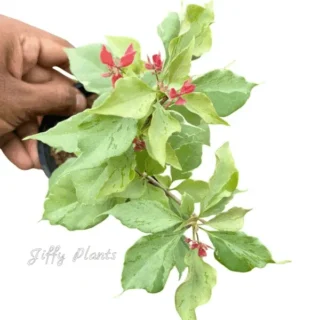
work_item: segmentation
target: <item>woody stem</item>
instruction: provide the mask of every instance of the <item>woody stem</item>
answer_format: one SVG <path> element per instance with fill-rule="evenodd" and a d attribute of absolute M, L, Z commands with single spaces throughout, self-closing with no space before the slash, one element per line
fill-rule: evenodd
<path fill-rule="evenodd" d="M 178 198 L 172 193 L 162 186 L 157 180 L 152 177 L 148 176 L 149 175 L 143 174 L 141 173 L 136 170 L 136 171 L 139 176 L 143 177 L 151 184 L 163 190 L 168 197 L 174 200 L 177 204 L 181 205 L 181 200 Z"/>

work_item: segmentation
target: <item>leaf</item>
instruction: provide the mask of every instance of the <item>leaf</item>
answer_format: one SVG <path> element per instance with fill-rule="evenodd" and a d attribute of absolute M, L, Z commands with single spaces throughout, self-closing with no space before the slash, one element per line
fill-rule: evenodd
<path fill-rule="evenodd" d="M 77 119 L 73 117 L 60 123 L 53 128 L 43 133 L 29 137 L 32 139 L 37 139 L 49 145 L 54 148 L 61 149 L 67 152 L 76 152 L 80 155 L 69 169 L 73 171 L 97 167 L 101 165 L 109 158 L 121 155 L 130 148 L 137 131 L 137 124 L 136 120 L 116 117 L 111 116 L 109 117 L 98 115 L 87 115 L 79 122 L 80 116 Z"/>
<path fill-rule="evenodd" d="M 182 22 L 182 33 L 185 33 L 185 37 L 189 39 L 193 37 L 195 38 L 195 44 L 193 54 L 195 57 L 199 57 L 206 52 L 210 51 L 212 44 L 212 37 L 210 27 L 214 20 L 214 14 L 212 8 L 199 6 L 199 5 L 192 4 L 187 7 L 185 16 Z"/>
<path fill-rule="evenodd" d="M 218 215 L 205 224 L 215 229 L 222 231 L 231 231 L 235 232 L 240 230 L 243 228 L 244 222 L 244 216 L 251 210 L 237 207 L 234 207 L 229 210 Z"/>
<path fill-rule="evenodd" d="M 117 205 L 109 211 L 106 214 L 111 215 L 120 220 L 122 224 L 130 228 L 135 228 L 143 232 L 150 233 L 155 233 L 163 231 L 177 225 L 183 221 L 177 216 L 177 215 L 157 201 L 145 200 L 134 200 L 123 204 Z"/>
<path fill-rule="evenodd" d="M 107 99 L 110 95 L 110 92 L 105 92 L 107 93 L 104 93 L 99 96 L 95 99 L 91 108 L 92 109 L 94 109 L 100 107 Z"/>
<path fill-rule="evenodd" d="M 196 91 L 204 93 L 209 97 L 213 104 L 218 115 L 222 117 L 228 116 L 243 106 L 249 98 L 252 89 L 258 84 L 247 82 L 246 79 L 235 74 L 229 70 L 223 69 L 221 70 L 215 70 L 204 75 L 194 80 L 193 82 L 196 86 Z"/>
<path fill-rule="evenodd" d="M 117 157 L 114 157 L 109 160 L 107 169 L 108 173 L 104 184 L 102 188 L 99 193 L 99 197 L 102 198 L 110 195 L 115 193 L 124 191 L 130 182 L 134 179 L 135 175 L 135 165 L 136 167 L 134 151 L 130 148 L 127 152 Z"/>
<path fill-rule="evenodd" d="M 180 148 L 176 150 L 176 154 L 179 160 L 180 166 L 181 164 L 182 169 L 183 170 L 179 171 L 171 167 L 171 171 L 173 180 L 185 179 L 189 178 L 192 174 L 186 174 L 190 171 L 191 171 L 196 168 L 201 164 L 202 152 L 202 146 L 201 144 L 191 143 L 192 144 L 184 145 Z"/>
<path fill-rule="evenodd" d="M 83 230 L 91 228 L 105 220 L 107 216 L 101 216 L 101 214 L 112 208 L 118 201 L 117 199 L 105 199 L 103 202 L 91 204 L 83 204 L 77 199 L 76 192 L 71 179 L 70 175 L 65 175 L 59 178 L 55 171 L 54 183 L 51 182 L 44 206 L 43 220 L 48 220 L 51 225 L 59 225 L 63 226 L 69 230 Z M 60 175 L 67 169 L 62 165 L 57 173 Z M 73 162 L 67 162 L 67 167 Z"/>
<path fill-rule="evenodd" d="M 184 193 L 182 197 L 182 201 L 180 211 L 182 215 L 183 219 L 188 220 L 193 213 L 194 213 L 194 200 L 189 194 L 185 193 Z"/>
<path fill-rule="evenodd" d="M 218 261 L 227 268 L 232 271 L 241 272 L 248 272 L 255 268 L 263 268 L 269 263 L 274 263 L 271 254 L 267 248 L 256 238 L 248 236 L 244 233 L 238 232 L 207 231 L 210 239 L 215 248 L 215 251 L 214 255 L 217 261 Z"/>
<path fill-rule="evenodd" d="M 234 159 L 233 158 L 229 147 L 229 143 L 226 143 L 217 150 L 216 155 L 216 166 L 214 174 L 210 179 L 209 184 L 210 190 L 206 198 L 202 201 L 201 206 L 201 212 L 200 216 L 203 217 L 208 216 L 206 213 L 207 210 L 213 207 L 220 202 L 223 198 L 227 198 L 231 196 L 237 187 L 239 175 L 234 163 Z"/>
<path fill-rule="evenodd" d="M 195 201 L 195 202 L 199 202 L 206 196 L 209 191 L 209 186 L 207 182 L 201 181 L 199 180 L 197 181 L 189 179 L 184 181 L 174 189 L 178 191 L 182 194 L 186 193 L 192 196 Z"/>
<path fill-rule="evenodd" d="M 156 180 L 164 187 L 168 189 L 171 185 L 172 181 L 171 182 L 171 177 L 169 176 L 155 175 Z"/>
<path fill-rule="evenodd" d="M 153 72 L 147 71 L 149 72 L 145 72 L 143 76 L 142 75 L 141 79 L 145 84 L 154 89 L 157 83 L 157 80 L 155 74 Z"/>
<path fill-rule="evenodd" d="M 188 246 L 184 240 L 185 237 L 183 235 L 179 241 L 175 249 L 174 253 L 174 257 L 175 265 L 179 273 L 179 280 L 180 280 L 183 273 L 187 266 L 185 262 L 185 258 L 188 253 L 190 250 Z"/>
<path fill-rule="evenodd" d="M 190 71 L 192 58 L 192 54 L 194 47 L 194 39 L 192 39 L 189 43 L 187 47 L 178 54 L 172 59 L 170 56 L 170 61 L 166 67 L 164 71 L 164 80 L 169 84 L 175 84 L 180 83 L 187 79 Z"/>
<path fill-rule="evenodd" d="M 136 176 L 127 186 L 124 191 L 117 193 L 115 193 L 111 196 L 119 198 L 135 199 L 139 199 L 145 193 L 147 188 L 146 181 L 141 179 L 141 178 Z"/>
<path fill-rule="evenodd" d="M 166 146 L 166 163 L 179 170 L 182 170 L 182 168 L 179 162 L 179 160 L 176 154 L 174 149 L 173 149 L 169 143 L 167 143 Z"/>
<path fill-rule="evenodd" d="M 175 132 L 181 131 L 180 123 L 166 110 L 160 105 L 156 103 L 155 110 L 153 114 L 150 127 L 148 131 L 147 150 L 151 157 L 157 161 L 158 161 L 161 166 L 164 167 L 166 162 L 166 146 L 168 138 Z"/>
<path fill-rule="evenodd" d="M 186 255 L 185 262 L 188 267 L 188 275 L 185 282 L 180 285 L 176 291 L 175 300 L 176 308 L 182 320 L 196 320 L 196 315 L 195 311 L 197 307 L 207 303 L 211 299 L 212 289 L 216 283 L 216 271 L 208 264 L 203 261 L 198 255 L 197 250 L 192 250 Z"/>
<path fill-rule="evenodd" d="M 100 107 L 90 110 L 90 113 L 106 115 L 111 115 L 128 118 L 141 119 L 147 115 L 156 97 L 156 92 L 142 81 L 135 77 L 130 77 L 128 78 L 123 78 L 118 80 L 116 86 L 114 90 L 104 103 L 102 103 Z"/>
<path fill-rule="evenodd" d="M 135 289 L 144 289 L 150 293 L 156 293 L 162 291 L 165 285 L 169 275 L 174 265 L 174 255 L 175 249 L 181 237 L 181 233 L 173 234 L 165 234 L 155 234 L 146 236 L 138 240 L 126 253 L 122 277 L 122 286 L 124 290 Z"/>
<path fill-rule="evenodd" d="M 186 122 L 184 118 L 181 119 L 181 115 L 177 116 L 176 112 L 171 112 L 171 116 L 172 114 L 180 123 L 181 127 L 181 131 L 173 134 L 169 139 L 169 143 L 176 149 L 177 149 L 186 144 L 193 143 L 197 143 L 206 145 L 210 146 L 210 130 L 208 125 L 204 123 L 200 123 L 197 125 L 193 125 Z"/>
<path fill-rule="evenodd" d="M 168 198 L 163 190 L 149 183 L 148 183 L 146 187 L 146 189 L 144 193 L 140 198 L 140 200 L 156 201 L 160 203 L 162 205 L 167 208 L 169 208 L 169 203 Z"/>
<path fill-rule="evenodd" d="M 212 103 L 208 97 L 205 94 L 201 93 L 190 93 L 192 94 L 185 95 L 184 98 L 186 101 L 186 107 L 189 111 L 199 115 L 206 123 L 211 124 L 221 124 L 228 125 L 228 123 L 226 122 L 218 116 Z"/>
<path fill-rule="evenodd" d="M 133 63 L 128 67 L 124 69 L 126 70 L 131 70 L 138 74 L 142 71 L 143 67 L 143 64 L 141 60 L 141 49 L 140 45 L 138 41 L 132 38 L 115 36 L 106 36 L 107 41 L 108 45 L 109 48 L 114 55 L 119 58 L 123 56 L 128 47 L 132 44 L 134 49 L 136 53 Z"/>
<path fill-rule="evenodd" d="M 70 68 L 73 75 L 84 85 L 85 89 L 89 92 L 93 92 L 99 94 L 101 94 L 112 91 L 112 87 L 111 80 L 108 78 L 102 77 L 102 74 L 107 71 L 106 67 L 100 60 L 100 52 L 103 44 L 92 44 L 76 48 L 66 48 L 64 49 L 68 56 L 70 63 Z"/>
<path fill-rule="evenodd" d="M 25 138 L 25 140 L 30 139 L 34 139 L 42 142 L 56 149 L 62 150 L 69 153 L 79 153 L 80 151 L 78 144 L 79 140 L 79 136 L 81 135 L 81 131 L 79 125 L 87 119 L 91 119 L 91 116 L 86 112 L 82 112 L 58 123 L 57 125 L 45 132 L 42 132 Z"/>
<path fill-rule="evenodd" d="M 174 12 L 170 12 L 160 25 L 159 25 L 157 29 L 159 37 L 160 37 L 164 45 L 164 47 L 166 51 L 166 56 L 168 59 L 168 53 L 169 45 L 171 40 L 179 35 L 180 29 L 180 21 L 179 16 L 178 14 Z"/>
<path fill-rule="evenodd" d="M 190 171 L 183 172 L 176 169 L 172 167 L 171 170 L 171 176 L 173 181 L 182 180 L 190 178 L 192 176 L 192 172 Z"/>

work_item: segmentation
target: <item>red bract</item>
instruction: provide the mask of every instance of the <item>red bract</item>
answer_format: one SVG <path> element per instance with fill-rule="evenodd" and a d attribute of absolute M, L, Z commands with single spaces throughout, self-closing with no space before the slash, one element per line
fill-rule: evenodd
<path fill-rule="evenodd" d="M 114 74 L 112 77 L 112 84 L 114 88 L 115 86 L 115 84 L 118 79 L 122 78 L 124 77 L 120 74 Z"/>
<path fill-rule="evenodd" d="M 145 150 L 146 146 L 146 145 L 144 141 L 139 139 L 140 138 L 135 138 L 133 141 L 134 147 L 134 151 L 138 151 L 137 152 Z"/>
<path fill-rule="evenodd" d="M 125 53 L 120 59 L 120 67 L 126 67 L 132 64 L 135 57 L 136 51 L 134 51 L 133 46 L 134 45 L 130 44 Z"/>
<path fill-rule="evenodd" d="M 209 248 L 213 249 L 211 247 L 203 243 L 190 240 L 189 245 L 189 246 L 191 250 L 198 249 L 198 253 L 199 257 L 203 257 L 207 256 L 207 252 L 206 252 Z"/>
<path fill-rule="evenodd" d="M 100 59 L 103 64 L 105 64 L 110 67 L 114 67 L 115 65 L 112 54 L 107 50 L 106 46 L 103 45 L 100 55 Z"/>
<path fill-rule="evenodd" d="M 105 77 L 112 77 L 112 83 L 113 87 L 114 87 L 117 80 L 123 77 L 121 73 L 121 68 L 126 67 L 132 64 L 134 60 L 136 52 L 134 49 L 132 44 L 130 44 L 124 54 L 120 59 L 120 61 L 116 63 L 111 52 L 103 45 L 100 54 L 100 59 L 103 64 L 107 65 L 108 69 L 109 67 L 109 72 L 103 73 L 102 76 Z"/>
<path fill-rule="evenodd" d="M 161 54 L 160 53 L 152 56 L 152 63 L 149 56 L 147 57 L 148 61 L 145 65 L 146 69 L 151 70 L 156 70 L 154 71 L 159 72 L 161 71 L 163 66 L 163 62 L 161 58 Z"/>
<path fill-rule="evenodd" d="M 183 99 L 182 95 L 188 94 L 194 92 L 194 91 L 196 87 L 193 83 L 192 85 L 190 78 L 189 80 L 185 81 L 181 89 L 178 92 L 176 89 L 172 88 L 170 89 L 169 94 L 170 99 L 173 100 L 177 98 L 179 98 L 175 101 L 175 105 L 185 105 L 186 101 L 187 100 Z"/>

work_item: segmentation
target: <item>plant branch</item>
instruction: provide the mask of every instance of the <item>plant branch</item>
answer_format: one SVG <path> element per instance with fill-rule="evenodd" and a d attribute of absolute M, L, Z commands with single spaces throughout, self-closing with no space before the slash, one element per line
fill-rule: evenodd
<path fill-rule="evenodd" d="M 141 173 L 136 170 L 137 174 L 142 177 L 143 177 L 151 184 L 163 190 L 167 196 L 174 200 L 177 204 L 181 205 L 181 200 L 178 198 L 172 193 L 162 186 L 157 180 L 152 177 L 148 176 L 149 175 L 143 174 Z"/>

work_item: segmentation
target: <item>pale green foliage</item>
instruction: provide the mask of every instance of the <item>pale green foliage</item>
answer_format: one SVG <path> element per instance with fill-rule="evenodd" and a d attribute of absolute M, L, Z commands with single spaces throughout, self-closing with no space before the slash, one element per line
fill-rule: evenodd
<path fill-rule="evenodd" d="M 101 74 L 107 71 L 107 68 L 102 63 L 99 58 L 100 51 L 103 44 L 93 44 L 77 48 L 69 48 L 65 49 L 69 59 L 70 63 L 70 68 L 73 74 L 85 87 L 89 92 L 94 92 L 98 94 L 102 94 L 108 91 L 112 91 L 112 87 L 110 79 L 102 77 Z"/>
<path fill-rule="evenodd" d="M 229 70 L 223 69 L 212 71 L 194 80 L 195 85 L 196 83 L 196 91 L 204 93 L 210 98 L 219 116 L 228 116 L 243 106 L 250 96 L 251 90 L 257 85 L 246 81 L 245 78 L 238 76 Z"/>
<path fill-rule="evenodd" d="M 46 132 L 26 138 L 39 140 L 55 149 L 75 154 L 75 158 L 68 160 L 55 171 L 49 181 L 49 188 L 44 207 L 43 220 L 48 220 L 50 224 L 63 226 L 69 230 L 84 230 L 99 224 L 109 216 L 118 220 L 125 226 L 148 234 L 137 241 L 126 253 L 122 277 L 123 290 L 143 289 L 151 293 L 160 292 L 164 287 L 173 268 L 181 277 L 188 268 L 187 278 L 178 288 L 175 296 L 176 308 L 182 320 L 196 320 L 196 308 L 208 302 L 216 282 L 216 271 L 202 259 L 213 250 L 215 259 L 232 271 L 247 272 L 274 262 L 268 249 L 257 239 L 240 232 L 244 225 L 244 218 L 249 210 L 238 207 L 228 207 L 238 191 L 239 174 L 228 143 L 223 144 L 216 152 L 215 170 L 208 168 L 208 182 L 191 179 L 194 170 L 201 165 L 203 146 L 210 147 L 210 125 L 229 125 L 222 117 L 228 116 L 243 106 L 248 99 L 255 84 L 225 69 L 211 71 L 194 79 L 190 73 L 192 62 L 211 49 L 212 41 L 211 25 L 215 19 L 211 3 L 204 6 L 190 4 L 180 19 L 178 13 L 169 13 L 157 29 L 166 53 L 166 59 L 157 63 L 156 51 L 150 53 L 152 66 L 144 65 L 140 44 L 132 38 L 108 36 L 106 46 L 116 65 L 109 68 L 100 61 L 101 43 L 73 49 L 66 49 L 73 74 L 90 91 L 99 94 L 92 108 L 69 118 Z M 131 44 L 136 52 L 133 63 L 125 68 L 120 67 L 119 60 Z M 202 232 L 207 232 L 214 248 L 203 243 Z M 118 74 L 122 75 L 112 88 L 110 78 Z"/>
<path fill-rule="evenodd" d="M 251 271 L 254 267 L 262 268 L 269 263 L 274 263 L 271 255 L 268 249 L 256 238 L 248 236 L 241 232 L 234 232 L 212 231 L 208 233 L 209 237 L 215 248 L 215 257 L 219 262 L 232 271 L 243 272 Z"/>
<path fill-rule="evenodd" d="M 238 231 L 242 229 L 244 224 L 244 219 L 245 215 L 251 210 L 235 207 L 227 211 L 219 214 L 205 224 L 215 229 L 222 231 Z"/>
<path fill-rule="evenodd" d="M 196 314 L 195 312 L 196 308 L 206 303 L 210 300 L 212 292 L 212 288 L 216 285 L 216 271 L 209 265 L 202 260 L 197 254 L 197 250 L 192 250 L 186 255 L 185 262 L 188 267 L 188 275 L 186 281 L 180 285 L 176 292 L 175 299 L 176 308 L 182 320 L 196 320 Z"/>
<path fill-rule="evenodd" d="M 170 137 L 173 133 L 182 130 L 179 121 L 174 118 L 167 110 L 164 110 L 162 106 L 156 103 L 154 112 L 152 118 L 150 127 L 148 131 L 148 139 L 147 141 L 148 151 L 152 158 L 159 162 L 162 167 L 166 164 L 166 150 L 167 142 Z"/>
<path fill-rule="evenodd" d="M 99 107 L 91 110 L 92 113 L 106 115 L 111 115 L 130 118 L 139 119 L 145 117 L 148 113 L 156 96 L 155 91 L 139 79 L 134 77 L 119 79 L 117 82 L 115 90 L 111 94 Z"/>
<path fill-rule="evenodd" d="M 160 292 L 164 287 L 170 273 L 175 264 L 175 249 L 178 244 L 181 237 L 181 233 L 173 234 L 162 234 L 160 233 L 146 236 L 137 241 L 126 253 L 122 277 L 122 285 L 124 290 L 133 289 L 144 289 L 149 292 L 154 293 Z"/>

